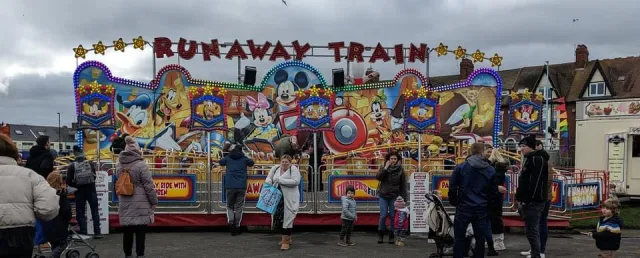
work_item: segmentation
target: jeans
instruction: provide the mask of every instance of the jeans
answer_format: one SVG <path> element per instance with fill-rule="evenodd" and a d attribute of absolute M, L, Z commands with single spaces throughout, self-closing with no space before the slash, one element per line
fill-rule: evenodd
<path fill-rule="evenodd" d="M 353 227 L 354 221 L 352 220 L 342 219 L 342 228 L 340 234 L 340 240 L 343 241 L 346 237 L 346 242 L 351 242 L 351 235 L 353 231 Z"/>
<path fill-rule="evenodd" d="M 453 250 L 454 248 L 453 258 L 463 258 L 466 254 L 467 249 L 469 243 L 466 238 L 466 232 L 469 224 L 471 223 L 474 233 L 475 242 L 474 257 L 484 257 L 485 250 L 484 246 L 487 223 L 487 215 L 486 208 L 479 208 L 475 209 L 467 208 L 457 208 L 454 220 L 454 243 Z"/>
<path fill-rule="evenodd" d="M 543 211 L 541 215 L 539 224 L 540 246 L 541 253 L 545 253 L 546 251 L 546 245 L 548 237 L 548 218 L 550 207 L 551 201 L 546 201 L 546 203 Z"/>
<path fill-rule="evenodd" d="M 134 235 L 135 233 L 136 252 L 137 256 L 144 256 L 147 225 L 135 225 L 131 226 L 124 226 L 123 243 L 123 250 L 126 256 L 131 256 L 133 252 L 133 245 Z"/>
<path fill-rule="evenodd" d="M 380 196 L 379 195 L 380 216 L 379 221 L 379 225 L 378 230 L 380 231 L 384 231 L 387 229 L 386 225 L 386 221 L 388 217 L 390 222 L 389 230 L 393 232 L 394 226 L 393 219 L 395 214 L 395 210 L 394 206 L 395 198 L 387 198 Z"/>
<path fill-rule="evenodd" d="M 244 205 L 245 201 L 246 189 L 226 189 L 227 205 L 227 216 L 229 225 L 232 225 L 236 227 L 240 227 L 242 218 Z"/>
<path fill-rule="evenodd" d="M 491 221 L 488 217 L 485 226 L 484 236 L 486 241 L 488 245 L 493 243 L 492 232 L 492 226 Z"/>
<path fill-rule="evenodd" d="M 98 208 L 98 204 L 97 193 L 95 187 L 79 187 L 75 194 L 76 210 L 76 217 L 78 224 L 80 228 L 80 234 L 87 234 L 86 204 L 88 201 L 91 212 L 93 222 L 94 234 L 101 234 L 100 225 L 100 218 Z"/>
<path fill-rule="evenodd" d="M 540 225 L 540 221 L 546 202 L 529 202 L 531 203 L 522 204 L 522 213 L 524 217 L 525 221 L 525 233 L 531 248 L 531 258 L 539 258 L 541 253 Z"/>

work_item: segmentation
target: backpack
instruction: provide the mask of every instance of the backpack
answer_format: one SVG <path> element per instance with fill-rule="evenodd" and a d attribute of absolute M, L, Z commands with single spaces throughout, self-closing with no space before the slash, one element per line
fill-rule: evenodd
<path fill-rule="evenodd" d="M 115 186 L 115 190 L 117 195 L 124 196 L 132 196 L 134 191 L 134 186 L 131 180 L 131 177 L 128 169 L 123 169 L 120 174 L 120 175 L 117 179 Z"/>
<path fill-rule="evenodd" d="M 85 160 L 81 162 L 74 162 L 74 172 L 75 170 L 74 179 L 74 183 L 79 186 L 93 184 L 91 183 L 95 183 L 95 174 L 93 173 L 93 169 L 90 162 L 87 160 Z"/>

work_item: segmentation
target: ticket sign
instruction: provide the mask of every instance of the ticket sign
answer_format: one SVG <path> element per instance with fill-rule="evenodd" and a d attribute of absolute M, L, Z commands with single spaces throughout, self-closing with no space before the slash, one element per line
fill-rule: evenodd
<path fill-rule="evenodd" d="M 159 202 L 196 202 L 196 174 L 183 174 L 181 175 L 153 175 L 152 177 L 154 186 Z M 118 196 L 113 190 L 112 195 L 112 201 L 117 203 L 119 200 Z M 113 183 L 117 182 L 117 178 L 113 174 Z"/>
<path fill-rule="evenodd" d="M 431 178 L 431 186 L 432 190 L 436 190 L 441 193 L 443 202 L 448 202 L 449 186 L 449 181 L 452 175 L 433 175 Z M 511 192 L 510 176 L 508 174 L 505 179 L 506 182 L 504 186 L 508 189 L 504 195 L 504 203 L 510 203 L 510 197 L 509 193 Z"/>
<path fill-rule="evenodd" d="M 356 191 L 354 198 L 357 202 L 362 202 L 373 203 L 378 202 L 377 190 L 379 181 L 377 180 L 375 176 L 362 176 L 340 175 L 331 175 L 328 180 L 329 184 L 329 195 L 328 202 L 333 203 L 341 202 L 341 196 L 346 195 L 346 187 L 350 185 L 354 187 Z"/>
<path fill-rule="evenodd" d="M 553 180 L 552 183 L 552 192 L 551 207 L 562 208 L 564 204 L 563 195 L 564 190 L 563 186 L 563 182 L 560 180 Z"/>
<path fill-rule="evenodd" d="M 596 208 L 600 207 L 601 202 L 600 193 L 600 182 L 590 182 L 592 183 L 572 184 L 566 184 L 567 202 L 567 210 L 589 209 Z"/>
<path fill-rule="evenodd" d="M 259 196 L 265 181 L 267 177 L 266 175 L 249 175 L 247 181 L 247 188 L 245 198 L 245 202 L 258 202 Z M 225 203 L 227 202 L 225 179 L 226 173 L 222 178 L 222 202 Z M 304 187 L 304 181 L 300 180 L 299 190 L 300 194 L 300 201 L 302 204 L 304 197 L 303 199 Z"/>

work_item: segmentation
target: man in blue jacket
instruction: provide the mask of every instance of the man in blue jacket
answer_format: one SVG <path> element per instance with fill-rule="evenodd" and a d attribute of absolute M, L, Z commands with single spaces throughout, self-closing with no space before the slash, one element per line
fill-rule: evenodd
<path fill-rule="evenodd" d="M 227 216 L 231 234 L 235 236 L 241 232 L 240 228 L 244 205 L 247 186 L 247 170 L 254 165 L 254 161 L 245 155 L 240 144 L 233 144 L 231 148 L 231 152 L 219 161 L 220 166 L 226 166 L 226 171 L 224 179 L 224 186 L 227 199 Z"/>
<path fill-rule="evenodd" d="M 449 183 L 449 199 L 451 204 L 456 206 L 456 210 L 454 222 L 454 258 L 461 258 L 465 256 L 468 244 L 465 237 L 468 225 L 471 223 L 475 233 L 474 236 L 476 241 L 474 251 L 475 257 L 484 257 L 484 249 L 485 238 L 483 233 L 486 229 L 487 213 L 487 203 L 492 194 L 496 194 L 498 191 L 497 185 L 491 180 L 495 173 L 494 169 L 483 155 L 484 151 L 484 143 L 473 143 L 470 149 L 470 155 L 465 162 L 457 166 L 454 170 Z"/>

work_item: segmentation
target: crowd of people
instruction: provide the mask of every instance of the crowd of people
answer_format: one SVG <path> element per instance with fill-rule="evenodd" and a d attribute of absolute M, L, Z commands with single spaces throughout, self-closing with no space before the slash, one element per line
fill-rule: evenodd
<path fill-rule="evenodd" d="M 42 227 L 46 242 L 51 243 L 52 257 L 59 257 L 68 244 L 68 229 L 72 216 L 68 194 L 74 192 L 79 234 L 87 234 L 86 207 L 88 202 L 93 221 L 94 238 L 101 238 L 96 185 L 96 165 L 87 159 L 78 145 L 73 148 L 75 159 L 66 172 L 66 180 L 60 172 L 54 172 L 54 162 L 47 136 L 38 138 L 37 145 L 32 148 L 25 167 L 19 165 L 20 155 L 13 141 L 5 135 L 0 134 L 0 190 L 2 194 L 0 225 L 0 257 L 32 257 L 36 227 Z M 483 143 L 473 143 L 465 162 L 455 166 L 449 184 L 449 203 L 455 206 L 453 257 L 465 257 L 468 243 L 465 237 L 468 225 L 472 225 L 475 240 L 474 257 L 484 257 L 486 243 L 488 256 L 497 256 L 499 251 L 505 250 L 504 225 L 502 218 L 503 197 L 507 190 L 504 186 L 509 163 L 497 149 Z M 119 222 L 123 229 L 123 251 L 126 257 L 133 257 L 134 236 L 137 257 L 144 257 L 147 226 L 154 222 L 154 213 L 158 200 L 149 168 L 143 158 L 141 148 L 132 136 L 124 136 L 113 150 L 118 152 L 115 189 L 119 199 Z M 526 236 L 531 248 L 521 255 L 528 257 L 545 257 L 548 230 L 547 221 L 552 195 L 553 172 L 549 155 L 542 149 L 542 143 L 532 136 L 521 139 L 519 146 L 524 157 L 515 196 L 519 212 L 525 223 Z M 384 243 L 384 237 L 388 235 L 387 243 L 404 247 L 409 228 L 409 212 L 405 202 L 408 198 L 407 179 L 398 153 L 391 152 L 386 155 L 384 164 L 376 174 L 379 185 L 377 190 L 380 210 L 378 230 L 378 244 Z M 292 229 L 299 209 L 301 173 L 289 154 L 281 154 L 279 164 L 271 168 L 264 183 L 274 187 L 282 194 L 272 215 L 272 229 L 280 232 L 280 250 L 289 250 L 293 244 Z M 243 211 L 249 169 L 255 162 L 244 154 L 240 145 L 231 144 L 229 152 L 218 164 L 226 167 L 227 216 L 231 235 L 239 235 Z M 605 202 L 597 229 L 584 234 L 592 236 L 601 252 L 600 257 L 613 257 L 620 244 L 622 221 L 618 216 L 620 204 L 615 198 Z M 348 186 L 342 198 L 342 227 L 337 245 L 344 246 L 356 245 L 351 236 L 354 224 L 358 220 L 354 186 Z"/>

